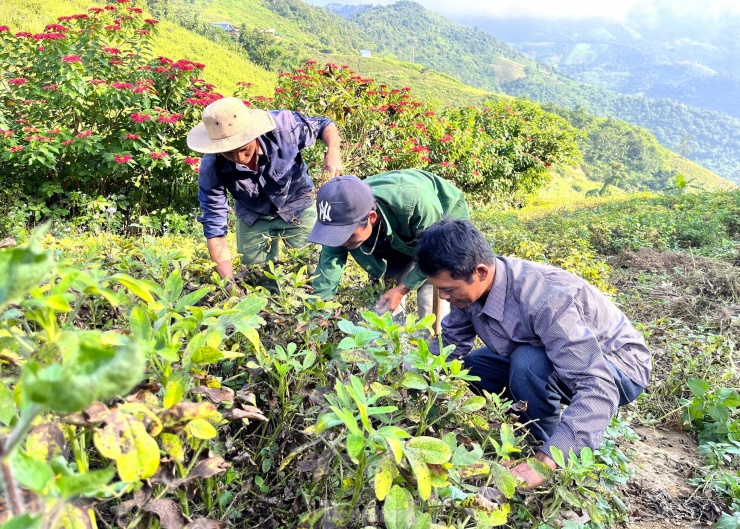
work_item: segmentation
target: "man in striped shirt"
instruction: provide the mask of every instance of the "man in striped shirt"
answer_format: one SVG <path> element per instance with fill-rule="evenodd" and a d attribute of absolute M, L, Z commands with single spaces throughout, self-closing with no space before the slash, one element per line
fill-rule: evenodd
<path fill-rule="evenodd" d="M 504 393 L 513 400 L 528 402 L 524 418 L 531 421 L 530 432 L 542 443 L 535 457 L 553 469 L 557 467 L 549 449 L 556 446 L 567 458 L 571 449 L 578 455 L 583 447 L 596 448 L 618 406 L 631 402 L 645 389 L 651 373 L 651 356 L 643 338 L 619 309 L 597 289 L 582 279 L 559 268 L 515 258 L 495 256 L 482 234 L 469 221 L 444 219 L 425 230 L 418 243 L 416 257 L 418 267 L 438 290 L 441 298 L 449 301 L 453 308 L 442 324 L 443 345 L 455 345 L 450 358 L 461 358 L 472 375 L 480 377 L 477 386 L 491 393 Z M 524 462 L 512 468 L 512 472 L 534 488 L 545 480 Z M 486 346 L 471 351 L 476 335 Z M 432 343 L 432 350 L 438 354 L 438 344 Z M 569 405 L 561 416 L 561 404 Z"/>

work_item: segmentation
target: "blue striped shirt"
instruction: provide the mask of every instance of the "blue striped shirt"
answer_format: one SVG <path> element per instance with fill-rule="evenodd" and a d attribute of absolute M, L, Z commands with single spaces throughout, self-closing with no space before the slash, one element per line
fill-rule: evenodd
<path fill-rule="evenodd" d="M 643 338 L 626 317 L 604 294 L 582 279 L 562 269 L 517 258 L 496 257 L 494 283 L 487 297 L 483 298 L 462 309 L 452 307 L 451 312 L 442 322 L 442 336 L 444 345 L 455 344 L 452 358 L 464 356 L 471 351 L 476 335 L 493 352 L 508 358 L 518 346 L 527 344 L 544 348 L 558 375 L 573 393 L 572 401 L 564 412 L 559 427 L 541 449 L 549 455 L 549 446 L 556 446 L 567 456 L 571 448 L 578 454 L 583 447 L 597 448 L 606 428 L 619 403 L 619 393 L 612 374 L 604 359 L 606 358 L 637 385 L 645 388 L 651 375 L 651 356 Z M 438 353 L 438 345 L 432 343 L 432 350 Z"/>

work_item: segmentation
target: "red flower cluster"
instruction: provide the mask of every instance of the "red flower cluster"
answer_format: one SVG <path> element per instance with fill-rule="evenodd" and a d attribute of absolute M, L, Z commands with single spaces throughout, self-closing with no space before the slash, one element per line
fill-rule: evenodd
<path fill-rule="evenodd" d="M 190 165 L 197 165 L 200 163 L 201 159 L 196 157 L 187 157 L 184 159 L 184 163 Z"/>
<path fill-rule="evenodd" d="M 144 11 L 142 9 L 134 7 L 129 7 L 128 10 L 130 12 L 140 14 Z"/>
<path fill-rule="evenodd" d="M 32 34 L 29 32 L 19 32 L 15 34 L 15 37 L 21 38 L 24 37 L 32 37 Z"/>
<path fill-rule="evenodd" d="M 164 152 L 151 152 L 150 155 L 152 159 L 163 159 L 167 157 L 168 157 L 168 153 Z"/>
<path fill-rule="evenodd" d="M 138 134 L 126 133 L 125 138 L 125 139 L 130 140 L 136 140 L 141 139 L 141 136 Z"/>
<path fill-rule="evenodd" d="M 62 16 L 58 17 L 58 21 L 67 21 L 81 19 L 87 19 L 90 17 L 86 14 L 74 14 L 76 15 L 66 16 Z"/>
<path fill-rule="evenodd" d="M 11 153 L 15 153 L 20 152 L 24 150 L 24 146 L 18 145 L 10 148 L 9 150 Z"/>
<path fill-rule="evenodd" d="M 139 34 L 144 35 L 148 35 L 150 32 L 150 30 L 142 29 L 138 30 L 136 30 L 136 33 Z"/>
<path fill-rule="evenodd" d="M 131 83 L 125 82 L 112 82 L 111 85 L 112 86 L 117 90 L 129 90 L 133 88 L 135 86 Z"/>
<path fill-rule="evenodd" d="M 121 26 L 116 24 L 112 24 L 105 27 L 106 30 L 111 31 L 119 31 L 121 30 Z"/>
<path fill-rule="evenodd" d="M 89 8 L 88 11 L 89 12 L 96 14 L 102 13 L 104 10 L 103 8 L 93 7 L 91 8 Z"/>
<path fill-rule="evenodd" d="M 92 131 L 81 131 L 83 132 L 79 132 L 76 136 L 80 138 L 91 137 L 92 135 Z"/>
<path fill-rule="evenodd" d="M 133 113 L 132 115 L 131 113 L 131 118 L 134 122 L 141 123 L 152 120 L 152 116 L 148 114 L 137 113 Z"/>
<path fill-rule="evenodd" d="M 30 126 L 26 126 L 21 129 L 25 132 L 29 133 L 38 132 L 38 130 L 36 127 Z"/>
<path fill-rule="evenodd" d="M 8 80 L 8 84 L 10 85 L 14 85 L 19 86 L 26 84 L 29 80 L 25 78 L 12 78 Z"/>
<path fill-rule="evenodd" d="M 66 33 L 70 31 L 70 29 L 62 25 L 56 24 L 50 24 L 44 27 L 44 29 L 50 32 L 57 32 Z"/>
<path fill-rule="evenodd" d="M 61 142 L 62 145 L 67 146 L 73 143 L 74 141 L 73 139 L 69 139 Z"/>
<path fill-rule="evenodd" d="M 169 114 L 171 115 L 162 114 L 157 117 L 157 121 L 161 123 L 165 123 L 174 124 L 185 116 L 181 114 Z"/>
<path fill-rule="evenodd" d="M 69 63 L 77 62 L 81 63 L 82 61 L 81 57 L 77 55 L 68 55 L 63 57 L 63 61 Z"/>
<path fill-rule="evenodd" d="M 144 22 L 150 25 L 155 25 L 159 23 L 159 21 L 154 19 L 145 19 L 145 21 Z"/>
<path fill-rule="evenodd" d="M 0 136 L 7 138 L 13 137 L 14 133 L 12 130 L 6 129 L 0 129 Z"/>
<path fill-rule="evenodd" d="M 122 53 L 120 49 L 111 47 L 103 47 L 103 51 L 110 54 L 120 54 Z"/>
<path fill-rule="evenodd" d="M 1 26 L 0 27 L 0 33 L 4 32 L 8 32 L 10 29 L 7 25 L 3 25 Z"/>
<path fill-rule="evenodd" d="M 131 155 L 119 155 L 114 158 L 114 159 L 116 163 L 120 164 L 124 164 L 129 162 L 133 159 Z"/>
<path fill-rule="evenodd" d="M 442 143 L 446 143 L 452 141 L 453 137 L 449 134 L 445 134 L 439 141 Z"/>
<path fill-rule="evenodd" d="M 52 91 L 54 91 L 58 89 L 59 85 L 57 84 L 51 84 L 53 85 L 49 85 L 43 86 L 43 90 Z"/>
<path fill-rule="evenodd" d="M 31 38 L 38 41 L 45 40 L 51 40 L 49 41 L 57 40 L 61 40 L 67 37 L 62 33 L 40 33 L 38 34 L 34 34 Z"/>
<path fill-rule="evenodd" d="M 93 85 L 97 85 L 106 84 L 106 81 L 102 79 L 91 79 L 90 82 Z"/>

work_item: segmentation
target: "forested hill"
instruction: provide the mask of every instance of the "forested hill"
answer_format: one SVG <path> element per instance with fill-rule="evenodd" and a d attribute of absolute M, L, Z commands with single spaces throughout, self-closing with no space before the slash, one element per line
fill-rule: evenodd
<path fill-rule="evenodd" d="M 411 1 L 402 1 L 394 4 L 363 9 L 343 10 L 335 5 L 333 9 L 343 13 L 364 32 L 366 42 L 371 40 L 373 52 L 388 53 L 459 78 L 468 84 L 542 102 L 552 102 L 572 109 L 583 108 L 596 115 L 620 119 L 647 129 L 665 146 L 740 184 L 740 120 L 721 112 L 706 110 L 665 99 L 657 100 L 625 95 L 579 83 L 555 73 L 553 69 L 529 59 L 484 31 L 454 23 Z"/>

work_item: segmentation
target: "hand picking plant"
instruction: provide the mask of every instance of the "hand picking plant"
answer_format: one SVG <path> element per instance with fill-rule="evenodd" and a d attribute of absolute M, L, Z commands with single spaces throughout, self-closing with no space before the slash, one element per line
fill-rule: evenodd
<path fill-rule="evenodd" d="M 184 143 L 187 131 L 200 120 L 200 108 L 221 96 L 196 75 L 205 65 L 185 60 L 176 61 L 163 57 L 151 59 L 150 39 L 157 30 L 157 20 L 146 18 L 141 9 L 127 6 L 129 0 L 117 0 L 118 5 L 90 8 L 87 13 L 63 16 L 39 33 L 20 32 L 13 34 L 7 26 L 0 26 L 0 170 L 6 184 L 20 189 L 34 222 L 49 216 L 84 215 L 86 204 L 105 196 L 115 208 L 116 217 L 134 222 L 138 216 L 157 210 L 161 213 L 191 211 L 197 191 L 195 184 L 199 158 L 192 156 Z"/>

